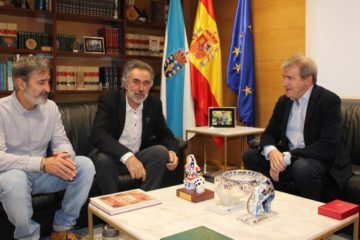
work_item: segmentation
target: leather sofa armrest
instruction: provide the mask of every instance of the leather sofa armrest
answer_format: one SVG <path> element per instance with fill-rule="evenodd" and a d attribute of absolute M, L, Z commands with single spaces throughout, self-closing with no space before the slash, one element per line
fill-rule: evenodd
<path fill-rule="evenodd" d="M 248 146 L 252 149 L 254 149 L 258 148 L 260 141 L 260 139 L 254 138 L 252 141 L 248 142 Z"/>
<path fill-rule="evenodd" d="M 182 139 L 178 138 L 179 146 L 178 146 L 180 151 L 184 151 L 185 150 L 187 146 L 187 142 Z"/>
<path fill-rule="evenodd" d="M 352 164 L 352 174 L 355 175 L 360 175 L 360 165 Z"/>

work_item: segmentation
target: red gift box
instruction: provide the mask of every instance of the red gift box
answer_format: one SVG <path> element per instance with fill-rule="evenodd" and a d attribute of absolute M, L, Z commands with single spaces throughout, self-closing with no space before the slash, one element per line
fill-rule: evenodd
<path fill-rule="evenodd" d="M 341 220 L 359 212 L 359 207 L 358 205 L 339 200 L 335 200 L 330 202 L 323 205 L 319 206 L 318 210 L 318 214 L 319 214 L 330 217 L 336 219 Z"/>

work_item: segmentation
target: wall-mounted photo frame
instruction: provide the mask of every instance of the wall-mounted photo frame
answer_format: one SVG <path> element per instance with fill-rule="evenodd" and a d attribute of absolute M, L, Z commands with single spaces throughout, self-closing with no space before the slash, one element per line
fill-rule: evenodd
<path fill-rule="evenodd" d="M 95 53 L 104 54 L 105 52 L 104 42 L 104 38 L 102 37 L 94 37 L 84 36 L 83 38 L 84 48 L 84 52 L 87 53 Z"/>
<path fill-rule="evenodd" d="M 235 121 L 236 123 L 235 114 L 235 107 L 209 107 L 208 111 L 209 121 L 209 127 L 220 127 L 218 128 L 227 127 L 235 127 Z"/>

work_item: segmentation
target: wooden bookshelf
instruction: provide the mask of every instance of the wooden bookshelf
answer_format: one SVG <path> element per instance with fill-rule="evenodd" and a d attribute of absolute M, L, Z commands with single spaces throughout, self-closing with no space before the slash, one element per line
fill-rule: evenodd
<path fill-rule="evenodd" d="M 150 35 L 165 36 L 165 23 L 150 23 L 150 14 L 147 22 L 129 21 L 124 17 L 126 9 L 125 0 L 119 0 L 119 10 L 118 19 L 61 12 L 57 12 L 57 1 L 53 0 L 51 9 L 47 10 L 40 10 L 20 8 L 9 6 L 0 6 L 0 22 L 11 23 L 17 23 L 17 32 L 36 32 L 45 33 L 50 36 L 51 44 L 49 51 L 11 48 L 0 47 L 0 62 L 16 54 L 39 54 L 48 56 L 51 60 L 52 68 L 51 72 L 52 98 L 60 102 L 83 98 L 86 94 L 86 98 L 93 95 L 96 101 L 98 96 L 106 91 L 104 90 L 59 90 L 56 88 L 57 84 L 56 74 L 58 66 L 90 66 L 113 68 L 117 68 L 121 69 L 124 63 L 128 59 L 140 59 L 145 61 L 152 65 L 157 74 L 161 74 L 161 65 L 162 57 L 144 56 L 129 56 L 125 55 L 125 34 L 128 32 L 139 32 Z M 57 49 L 57 34 L 69 34 L 76 35 L 76 41 L 80 44 L 84 36 L 98 36 L 97 30 L 103 27 L 114 27 L 119 29 L 119 53 L 104 54 L 92 53 L 84 53 L 80 48 L 78 52 L 65 51 Z M 139 0 L 135 4 L 141 9 L 145 9 L 149 14 L 151 7 L 151 1 L 145 0 Z M 160 94 L 160 86 L 152 87 L 152 93 Z M 0 96 L 4 96 L 8 95 L 13 91 L 0 91 Z M 32 9 L 34 5 L 34 0 L 28 0 Z M 117 86 L 121 86 L 121 82 L 118 82 Z M 169 0 L 162 0 L 166 2 Z"/>
<path fill-rule="evenodd" d="M 38 10 L 30 9 L 20 8 L 9 6 L 0 6 L 0 15 L 6 15 L 17 16 L 33 18 L 52 18 L 53 16 L 53 12 L 48 10 Z"/>
<path fill-rule="evenodd" d="M 157 30 L 164 31 L 165 29 L 165 24 L 157 23 L 148 22 L 132 21 L 127 21 L 126 26 L 132 28 L 137 28 L 146 29 Z"/>
<path fill-rule="evenodd" d="M 162 57 L 154 56 L 148 56 L 132 55 L 126 55 L 126 58 L 129 59 L 137 59 L 141 58 L 144 61 L 160 61 L 160 62 L 162 61 Z"/>
<path fill-rule="evenodd" d="M 66 13 L 56 13 L 56 16 L 57 20 L 64 20 L 74 22 L 74 19 L 76 19 L 76 22 L 83 22 L 90 23 L 88 22 L 95 23 L 107 24 L 116 23 L 120 23 L 120 25 L 123 21 L 123 19 L 116 19 L 108 18 L 93 16 L 82 15 Z"/>
<path fill-rule="evenodd" d="M 0 53 L 5 54 L 38 54 L 47 54 L 52 55 L 53 53 L 53 51 L 46 51 L 36 50 L 26 49 L 8 48 L 0 47 Z"/>
<path fill-rule="evenodd" d="M 107 58 L 105 57 L 114 58 L 122 58 L 123 56 L 119 54 L 115 54 L 99 53 L 88 53 L 80 52 L 76 52 L 58 51 L 57 49 L 56 54 L 57 56 L 62 57 L 71 57 L 88 58 Z"/>

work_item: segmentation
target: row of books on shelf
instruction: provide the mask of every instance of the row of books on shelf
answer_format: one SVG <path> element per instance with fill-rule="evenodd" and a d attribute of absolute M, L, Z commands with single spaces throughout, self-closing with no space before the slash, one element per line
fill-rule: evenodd
<path fill-rule="evenodd" d="M 57 90 L 109 90 L 118 88 L 120 86 L 121 74 L 121 68 L 115 67 L 82 66 L 64 66 L 60 65 L 56 67 L 56 84 Z M 13 62 L 17 61 L 21 56 L 23 54 L 17 54 L 13 56 L 0 62 L 0 90 L 7 90 L 11 91 L 14 90 L 12 71 Z M 160 86 L 161 80 L 161 76 L 157 73 L 154 78 L 154 86 Z M 43 55 L 41 56 L 48 57 L 47 55 Z"/>
<path fill-rule="evenodd" d="M 4 23 L 0 22 L 0 47 L 11 48 L 26 49 L 37 50 L 50 51 L 52 44 L 52 37 L 49 33 L 35 32 L 17 31 L 17 24 L 13 23 Z M 121 44 L 119 40 L 120 37 L 119 28 L 105 27 L 98 30 L 98 36 L 103 38 L 105 47 L 106 54 L 119 54 Z M 56 41 L 57 49 L 64 51 L 78 51 L 80 47 L 76 40 L 76 34 L 56 34 Z M 89 39 L 92 39 L 92 37 L 85 37 Z"/>
<path fill-rule="evenodd" d="M 105 0 L 101 1 L 93 0 L 56 0 L 56 11 L 62 13 L 77 14 L 109 18 L 117 18 L 119 11 L 120 13 L 121 0 Z M 2 5 L 0 0 L 0 6 L 10 6 L 22 8 L 26 9 L 45 10 L 51 11 L 53 2 L 53 0 L 37 0 L 33 1 L 14 1 L 7 3 L 6 2 Z"/>
<path fill-rule="evenodd" d="M 34 32 L 17 31 L 17 23 L 8 23 L 0 22 L 0 47 L 9 48 L 27 49 L 38 50 L 43 50 L 42 48 L 46 46 L 49 51 L 51 44 L 51 39 L 50 35 L 46 33 Z"/>
<path fill-rule="evenodd" d="M 50 35 L 46 33 L 36 32 L 25 32 L 21 31 L 17 33 L 17 47 L 15 43 L 12 47 L 20 49 L 26 49 L 37 50 L 50 51 L 52 43 Z M 76 36 L 72 34 L 57 34 L 56 37 L 57 45 L 57 49 L 64 51 L 72 51 L 74 47 L 73 45 L 76 40 Z"/>
<path fill-rule="evenodd" d="M 57 90 L 108 90 L 118 88 L 119 78 L 120 69 L 111 67 L 102 67 L 76 66 L 58 66 L 56 71 L 57 85 Z M 0 90 L 8 90 L 10 91 L 14 90 L 13 80 L 12 75 L 12 68 L 13 60 L 9 59 L 4 63 L 0 63 Z"/>
<path fill-rule="evenodd" d="M 153 80 L 153 86 L 160 86 L 161 84 L 161 75 L 156 73 Z"/>
<path fill-rule="evenodd" d="M 127 55 L 149 56 L 162 57 L 163 53 L 164 43 L 165 38 L 162 36 L 143 35 L 137 34 L 127 33 L 126 35 L 125 50 Z"/>
<path fill-rule="evenodd" d="M 35 0 L 34 3 L 34 9 L 39 10 L 51 10 L 52 8 L 52 0 Z"/>
<path fill-rule="evenodd" d="M 57 90 L 106 90 L 118 88 L 120 68 L 108 67 L 80 66 L 57 66 L 56 72 L 57 86 Z"/>
<path fill-rule="evenodd" d="M 115 89 L 119 87 L 121 73 L 121 69 L 120 68 L 110 67 L 101 67 L 100 66 L 99 71 L 100 82 L 103 90 L 106 90 Z"/>
<path fill-rule="evenodd" d="M 72 34 L 57 34 L 56 38 L 57 44 L 57 49 L 64 51 L 73 51 L 75 47 L 74 48 L 74 44 L 76 41 L 76 35 Z"/>
<path fill-rule="evenodd" d="M 29 32 L 19 31 L 17 34 L 17 47 L 15 44 L 13 47 L 20 49 L 43 50 L 51 51 L 50 50 L 51 42 L 51 36 L 48 35 L 50 34 L 38 32 Z"/>
<path fill-rule="evenodd" d="M 156 1 L 151 1 L 151 21 L 157 23 L 162 23 L 166 24 L 167 22 L 167 18 L 168 14 L 169 6 L 166 2 Z"/>
<path fill-rule="evenodd" d="M 10 23 L 0 22 L 0 47 L 16 47 L 17 40 L 17 24 L 13 23 Z"/>
<path fill-rule="evenodd" d="M 14 90 L 13 80 L 12 75 L 12 68 L 13 60 L 11 59 L 9 59 L 5 61 L 7 62 L 0 63 L 0 90 L 10 90 L 8 91 Z"/>
<path fill-rule="evenodd" d="M 109 18 L 117 18 L 120 4 L 119 3 L 120 0 L 104 0 L 100 1 L 96 0 L 56 0 L 56 10 L 57 12 L 73 14 L 78 14 L 82 15 L 102 17 Z"/>
<path fill-rule="evenodd" d="M 27 9 L 44 10 L 51 10 L 52 8 L 52 1 L 54 0 L 43 0 L 27 1 L 23 0 L 21 1 L 17 0 L 19 1 L 11 0 L 13 1 L 8 0 L 6 1 L 0 1 L 0 6 L 8 6 Z"/>
<path fill-rule="evenodd" d="M 121 42 L 119 40 L 119 28 L 108 27 L 104 27 L 98 30 L 98 36 L 104 38 L 105 45 L 105 49 L 107 54 L 118 54 L 120 51 Z"/>

